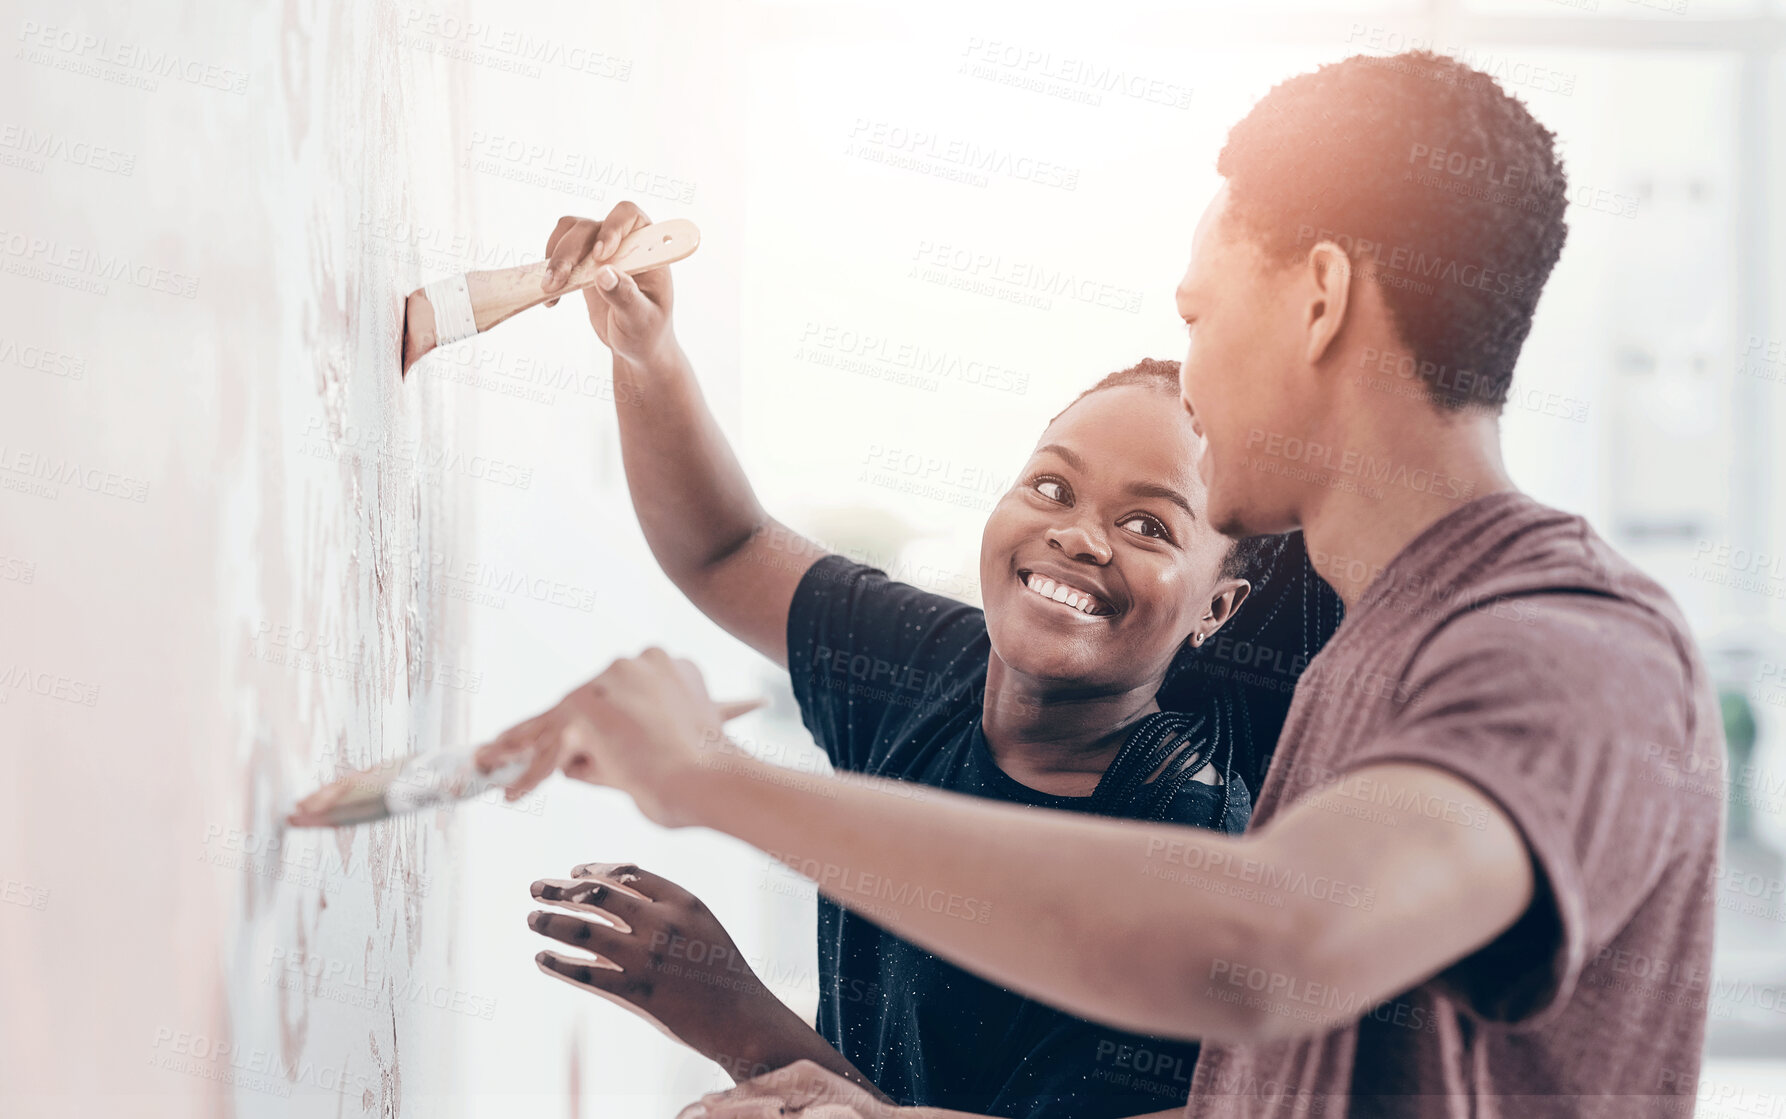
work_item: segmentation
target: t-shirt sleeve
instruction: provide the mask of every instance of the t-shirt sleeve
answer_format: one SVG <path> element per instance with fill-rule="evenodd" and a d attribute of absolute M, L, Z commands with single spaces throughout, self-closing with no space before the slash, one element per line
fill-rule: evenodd
<path fill-rule="evenodd" d="M 796 589 L 788 615 L 787 643 L 790 678 L 804 724 L 838 769 L 870 772 L 906 727 L 959 702 L 985 678 L 987 650 L 983 612 L 960 601 L 887 578 L 883 571 L 831 554 L 810 567 Z"/>
<path fill-rule="evenodd" d="M 1345 770 L 1389 762 L 1415 762 L 1440 768 L 1480 788 L 1509 817 L 1525 842 L 1536 873 L 1534 900 L 1525 914 L 1493 942 L 1450 967 L 1434 981 L 1484 1021 L 1533 1025 L 1567 1002 L 1586 962 L 1611 941 L 1663 875 L 1683 810 L 1662 758 L 1676 757 L 1692 736 L 1692 687 L 1680 656 L 1660 622 L 1635 606 L 1607 597 L 1576 593 L 1523 596 L 1450 621 L 1418 652 L 1403 679 L 1403 702 L 1385 733 L 1345 761 Z"/>

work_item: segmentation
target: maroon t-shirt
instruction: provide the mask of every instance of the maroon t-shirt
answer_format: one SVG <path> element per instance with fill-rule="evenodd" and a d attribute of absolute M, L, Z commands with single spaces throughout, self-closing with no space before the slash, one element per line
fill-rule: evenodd
<path fill-rule="evenodd" d="M 1604 1116 L 1620 1119 L 1690 1115 L 1704 1036 L 1712 943 L 1714 877 L 1724 800 L 1681 790 L 1690 776 L 1724 772 L 1724 741 L 1715 692 L 1679 613 L 1663 590 L 1613 551 L 1581 518 L 1549 509 L 1521 494 L 1503 493 L 1472 501 L 1426 529 L 1376 577 L 1301 680 L 1251 822 L 1254 828 L 1350 771 L 1382 762 L 1412 762 L 1437 767 L 1473 784 L 1499 805 L 1522 834 L 1536 869 L 1536 900 L 1508 932 L 1441 974 L 1331 1032 L 1262 1044 L 1205 1044 L 1192 1081 L 1187 1116 L 1497 1117 Z"/>

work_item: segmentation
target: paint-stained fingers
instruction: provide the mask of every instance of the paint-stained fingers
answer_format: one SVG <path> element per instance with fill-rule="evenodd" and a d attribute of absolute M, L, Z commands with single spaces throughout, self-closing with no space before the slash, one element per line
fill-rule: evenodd
<path fill-rule="evenodd" d="M 650 220 L 636 204 L 630 201 L 620 201 L 600 224 L 600 231 L 591 254 L 596 261 L 604 260 L 613 254 L 621 241 L 635 229 L 651 224 Z"/>
<path fill-rule="evenodd" d="M 650 900 L 652 896 L 640 890 L 636 885 L 644 873 L 635 863 L 623 863 L 589 862 L 574 867 L 570 873 L 573 879 L 598 878 L 622 891 L 631 892 L 636 896 Z"/>
<path fill-rule="evenodd" d="M 615 885 L 623 881 L 642 896 L 657 902 L 681 906 L 700 905 L 699 899 L 687 890 L 670 880 L 630 863 L 613 864 L 592 863 L 582 865 L 572 870 L 573 878 L 582 881 L 598 881 L 606 885 Z"/>
<path fill-rule="evenodd" d="M 562 287 L 575 267 L 588 253 L 600 230 L 600 224 L 590 219 L 579 218 L 561 232 L 548 258 L 546 275 L 542 283 L 542 290 L 549 292 L 555 291 Z"/>
<path fill-rule="evenodd" d="M 605 993 L 610 986 L 618 985 L 625 973 L 617 963 L 602 957 L 580 957 L 567 955 L 551 950 L 545 950 L 536 954 L 535 962 L 543 972 L 587 991 Z"/>
<path fill-rule="evenodd" d="M 631 927 L 597 907 L 576 907 L 592 916 L 586 917 L 575 914 L 560 914 L 546 908 L 537 908 L 527 916 L 527 927 L 540 935 L 625 966 L 623 958 L 638 957 L 642 939 L 633 935 Z"/>
<path fill-rule="evenodd" d="M 635 938 L 630 932 L 596 920 L 576 915 L 539 910 L 529 914 L 527 920 L 529 928 L 541 935 L 611 961 L 634 960 L 639 956 L 640 938 Z"/>
<path fill-rule="evenodd" d="M 530 893 L 536 900 L 576 911 L 595 915 L 630 933 L 637 924 L 647 920 L 652 900 L 624 892 L 598 879 L 542 879 L 531 884 Z"/>

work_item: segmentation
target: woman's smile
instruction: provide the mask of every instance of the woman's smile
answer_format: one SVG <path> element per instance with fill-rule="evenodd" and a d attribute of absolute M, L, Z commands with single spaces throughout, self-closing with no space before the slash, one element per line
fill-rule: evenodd
<path fill-rule="evenodd" d="M 1111 616 L 1117 613 L 1116 609 L 1104 599 L 1083 587 L 1065 580 L 1058 580 L 1037 572 L 1022 569 L 1017 574 L 1021 583 L 1036 597 L 1058 605 L 1084 617 L 1100 617 Z"/>

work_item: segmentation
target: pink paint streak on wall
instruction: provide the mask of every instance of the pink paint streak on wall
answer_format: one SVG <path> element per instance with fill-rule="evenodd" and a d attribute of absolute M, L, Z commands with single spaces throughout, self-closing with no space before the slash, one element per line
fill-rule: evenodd
<path fill-rule="evenodd" d="M 29 106 L 44 130 L 133 152 L 130 176 L 46 172 L 44 181 L 5 184 L 6 225 L 31 237 L 132 259 L 132 269 L 89 289 L 12 274 L 1 279 L 10 336 L 80 357 L 84 376 L 64 383 L 7 381 L 0 421 L 3 454 L 77 464 L 74 481 L 36 481 L 0 492 L 0 553 L 33 578 L 0 587 L 0 664 L 58 684 L 0 695 L 0 875 L 27 904 L 0 904 L 0 1113 L 25 1116 L 401 1115 L 405 1080 L 431 1085 L 428 1115 L 451 1115 L 458 1016 L 442 1008 L 457 899 L 450 816 L 430 814 L 340 835 L 283 832 L 277 823 L 290 800 L 342 765 L 364 764 L 465 735 L 464 712 L 479 682 L 462 615 L 416 560 L 470 538 L 469 477 L 437 464 L 467 438 L 439 389 L 397 376 L 400 296 L 452 265 L 417 243 L 416 231 L 462 223 L 468 205 L 449 145 L 464 100 L 463 73 L 407 39 L 402 6 L 295 3 L 198 7 L 164 19 L 115 5 L 56 6 L 28 19 L 195 60 L 199 81 L 163 76 L 150 88 L 56 64 L 67 53 L 49 36 L 45 63 L 9 62 L 0 73 L 0 103 Z"/>

